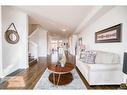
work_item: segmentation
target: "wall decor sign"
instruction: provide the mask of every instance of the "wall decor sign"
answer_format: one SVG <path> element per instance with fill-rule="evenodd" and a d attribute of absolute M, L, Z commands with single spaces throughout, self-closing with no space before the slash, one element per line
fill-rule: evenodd
<path fill-rule="evenodd" d="M 5 34 L 5 38 L 8 43 L 15 44 L 19 41 L 19 35 L 15 26 L 14 23 L 11 23 L 7 30 L 6 30 Z"/>
<path fill-rule="evenodd" d="M 105 29 L 95 33 L 95 43 L 104 43 L 117 42 L 121 42 L 121 28 L 122 24 L 118 24 L 118 25 L 113 26 L 109 28 Z"/>

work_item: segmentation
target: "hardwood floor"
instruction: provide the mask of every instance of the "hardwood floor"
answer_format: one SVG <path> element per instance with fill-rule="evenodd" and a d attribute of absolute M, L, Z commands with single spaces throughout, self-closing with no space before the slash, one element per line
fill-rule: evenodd
<path fill-rule="evenodd" d="M 0 89 L 33 89 L 36 84 L 44 72 L 47 67 L 47 65 L 50 61 L 51 63 L 50 57 L 46 58 L 39 58 L 39 60 L 37 64 L 31 66 L 27 69 L 26 70 L 22 69 L 17 71 L 13 73 L 8 75 L 7 77 L 13 78 L 10 80 L 12 81 L 8 80 L 5 82 L 1 84 L 0 85 Z M 109 86 L 89 86 L 88 82 L 86 80 L 82 75 L 78 69 L 77 67 L 76 69 L 77 71 L 84 84 L 85 86 L 86 84 L 87 89 L 110 89 L 110 90 L 114 89 L 118 89 L 119 88 L 119 84 L 118 86 L 113 85 Z M 75 56 L 73 56 L 68 53 L 67 56 L 67 62 L 70 62 L 75 64 Z M 23 84 L 24 85 L 19 85 L 19 84 Z M 10 84 L 12 83 L 13 85 Z"/>
<path fill-rule="evenodd" d="M 29 68 L 25 70 L 26 69 L 18 71 L 17 71 L 13 73 L 8 75 L 7 77 L 8 77 L 12 78 L 10 82 L 10 79 L 9 79 L 5 82 L 0 85 L 0 89 L 33 89 L 33 88 L 36 84 L 44 72 L 47 67 L 47 58 L 39 58 L 39 59 L 38 63 L 29 67 Z M 19 84 L 20 82 L 20 84 L 22 83 L 21 87 Z M 12 86 L 9 85 L 12 84 Z"/>

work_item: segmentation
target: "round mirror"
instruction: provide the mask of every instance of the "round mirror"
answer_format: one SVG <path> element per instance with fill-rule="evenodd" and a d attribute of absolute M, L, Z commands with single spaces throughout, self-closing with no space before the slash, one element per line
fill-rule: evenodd
<path fill-rule="evenodd" d="M 19 40 L 19 36 L 17 32 L 13 30 L 7 30 L 5 33 L 5 37 L 7 41 L 8 42 L 12 44 L 16 44 Z"/>
<path fill-rule="evenodd" d="M 13 33 L 9 35 L 10 40 L 15 41 L 16 39 L 16 35 Z"/>

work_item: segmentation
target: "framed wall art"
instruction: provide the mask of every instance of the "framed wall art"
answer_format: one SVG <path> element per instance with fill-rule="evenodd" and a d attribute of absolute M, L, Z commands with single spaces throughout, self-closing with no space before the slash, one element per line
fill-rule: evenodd
<path fill-rule="evenodd" d="M 113 26 L 103 30 L 99 31 L 95 33 L 95 43 L 106 43 L 117 42 L 121 42 L 121 30 L 122 24 L 118 24 L 118 25 Z"/>

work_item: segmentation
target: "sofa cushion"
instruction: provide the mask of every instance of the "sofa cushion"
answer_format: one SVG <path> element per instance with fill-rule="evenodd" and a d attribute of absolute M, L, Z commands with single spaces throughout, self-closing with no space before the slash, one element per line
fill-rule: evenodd
<path fill-rule="evenodd" d="M 85 52 L 82 59 L 83 62 L 86 63 L 94 64 L 95 62 L 96 52 L 92 51 L 85 51 Z"/>
<path fill-rule="evenodd" d="M 122 65 L 120 64 L 87 64 L 88 68 L 89 66 L 90 71 L 101 71 L 114 70 L 122 69 Z"/>
<path fill-rule="evenodd" d="M 100 64 L 112 64 L 113 62 L 113 57 L 114 55 L 115 54 L 106 52 L 98 51 L 97 50 L 96 55 L 95 63 Z"/>
<path fill-rule="evenodd" d="M 120 63 L 120 59 L 118 55 L 116 54 L 114 54 L 113 58 L 113 62 L 111 63 L 115 64 L 119 64 Z"/>

